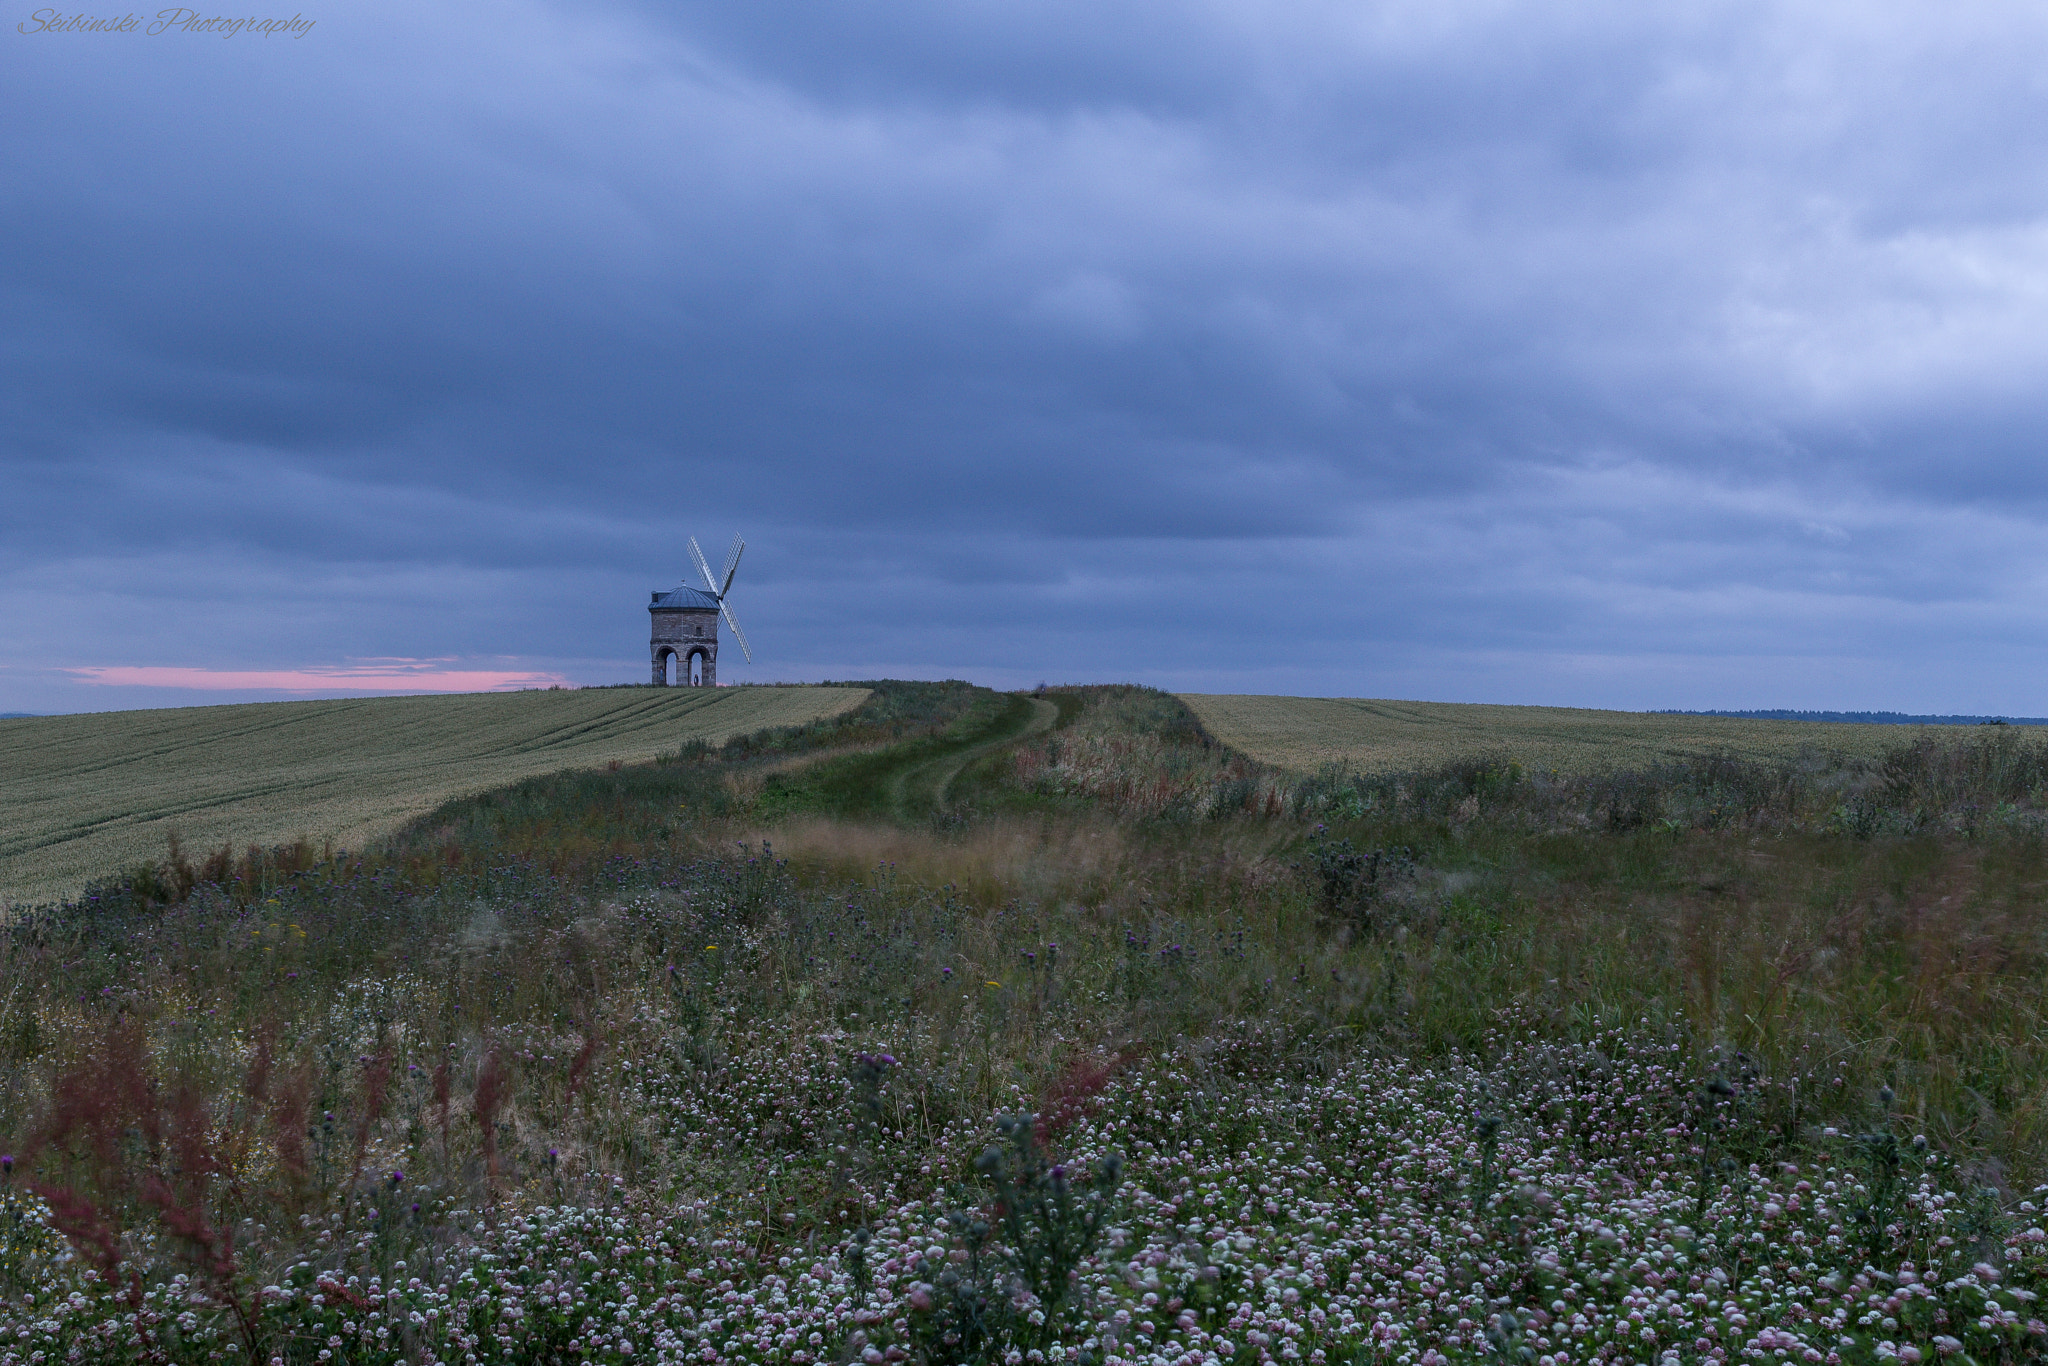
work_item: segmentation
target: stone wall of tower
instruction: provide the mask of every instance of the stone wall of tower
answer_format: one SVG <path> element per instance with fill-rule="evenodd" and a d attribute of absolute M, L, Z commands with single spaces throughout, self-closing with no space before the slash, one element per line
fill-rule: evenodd
<path fill-rule="evenodd" d="M 668 659 L 675 658 L 678 683 L 687 683 L 693 658 L 701 657 L 701 686 L 716 686 L 717 627 L 718 613 L 712 610 L 678 609 L 651 612 L 650 656 L 652 680 L 656 685 L 667 684 Z"/>
<path fill-rule="evenodd" d="M 651 642 L 716 641 L 718 614 L 715 610 L 690 610 L 651 611 L 652 627 Z"/>

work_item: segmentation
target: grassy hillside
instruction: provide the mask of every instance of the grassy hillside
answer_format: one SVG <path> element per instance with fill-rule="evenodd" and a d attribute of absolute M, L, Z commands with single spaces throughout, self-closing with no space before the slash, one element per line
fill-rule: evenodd
<path fill-rule="evenodd" d="M 453 797 L 565 768 L 642 762 L 696 739 L 714 744 L 767 727 L 794 725 L 854 708 L 869 694 L 861 688 L 766 687 L 730 689 L 601 689 L 267 703 L 0 720 L 0 906 L 32 904 L 75 893 L 87 879 L 164 854 L 168 834 L 177 831 L 187 851 L 197 855 L 228 842 L 269 846 L 302 838 L 351 848 Z"/>
<path fill-rule="evenodd" d="M 2046 1358 L 2048 1096 L 2048 736 L 2016 728 L 1903 731 L 1877 762 L 1683 758 L 1571 776 L 1480 758 L 1391 775 L 1281 772 L 1225 748 L 1171 695 L 1125 686 L 1005 696 L 959 683 L 878 683 L 836 720 L 664 752 L 661 762 L 558 771 L 448 802 L 342 859 L 288 852 L 182 877 L 165 868 L 0 926 L 0 1362 L 287 1362 L 290 1366 L 703 1363 L 707 1366 L 1278 1366 L 1901 1366 L 2036 1366 Z"/>
<path fill-rule="evenodd" d="M 1583 774 L 1639 766 L 1673 758 L 1719 753 L 1770 763 L 1813 749 L 1870 761 L 1908 737 L 1899 727 L 1636 713 L 1588 709 L 1277 696 L 1183 694 L 1182 699 L 1218 740 L 1264 763 L 1308 773 L 1332 763 L 1360 773 L 1391 773 L 1425 769 L 1488 752 L 1518 761 L 1527 771 Z"/>

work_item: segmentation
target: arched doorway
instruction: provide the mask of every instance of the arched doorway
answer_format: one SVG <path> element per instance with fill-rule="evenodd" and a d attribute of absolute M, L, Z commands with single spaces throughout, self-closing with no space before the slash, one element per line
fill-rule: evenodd
<path fill-rule="evenodd" d="M 701 650 L 694 650 L 689 653 L 687 660 L 679 663 L 678 682 L 690 686 L 703 686 L 705 682 L 704 673 L 706 654 Z"/>

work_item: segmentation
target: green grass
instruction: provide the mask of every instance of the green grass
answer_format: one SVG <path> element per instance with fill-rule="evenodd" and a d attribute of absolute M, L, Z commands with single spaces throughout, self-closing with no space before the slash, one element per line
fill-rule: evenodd
<path fill-rule="evenodd" d="M 971 764 L 1036 733 L 1051 730 L 1058 720 L 1058 709 L 1052 701 L 1012 695 L 984 727 L 952 738 L 961 743 L 958 749 L 899 768 L 885 783 L 891 815 L 901 819 L 944 812 L 953 781 Z"/>
<path fill-rule="evenodd" d="M 1054 724 L 1059 711 L 1049 700 L 977 690 L 960 693 L 961 711 L 944 725 L 912 740 L 878 750 L 847 755 L 790 772 L 771 774 L 757 797 L 759 814 L 769 819 L 800 814 L 847 818 L 872 817 L 912 821 L 928 819 L 945 810 L 951 782 L 970 764 Z"/>

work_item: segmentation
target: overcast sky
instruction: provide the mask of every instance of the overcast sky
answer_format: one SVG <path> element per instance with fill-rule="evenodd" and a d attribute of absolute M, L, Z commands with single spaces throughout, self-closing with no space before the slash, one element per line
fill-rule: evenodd
<path fill-rule="evenodd" d="M 870 0 L 587 3 L 307 0 L 298 34 L 204 31 L 52 32 L 19 0 L 0 49 L 0 710 L 63 711 L 366 690 L 645 679 L 648 591 L 680 582 L 692 533 L 716 560 L 735 531 L 749 543 L 731 598 L 756 657 L 721 651 L 731 681 L 908 676 L 1619 707 L 1791 707 L 2048 715 L 2048 61 L 2042 5 L 1541 4 Z"/>

